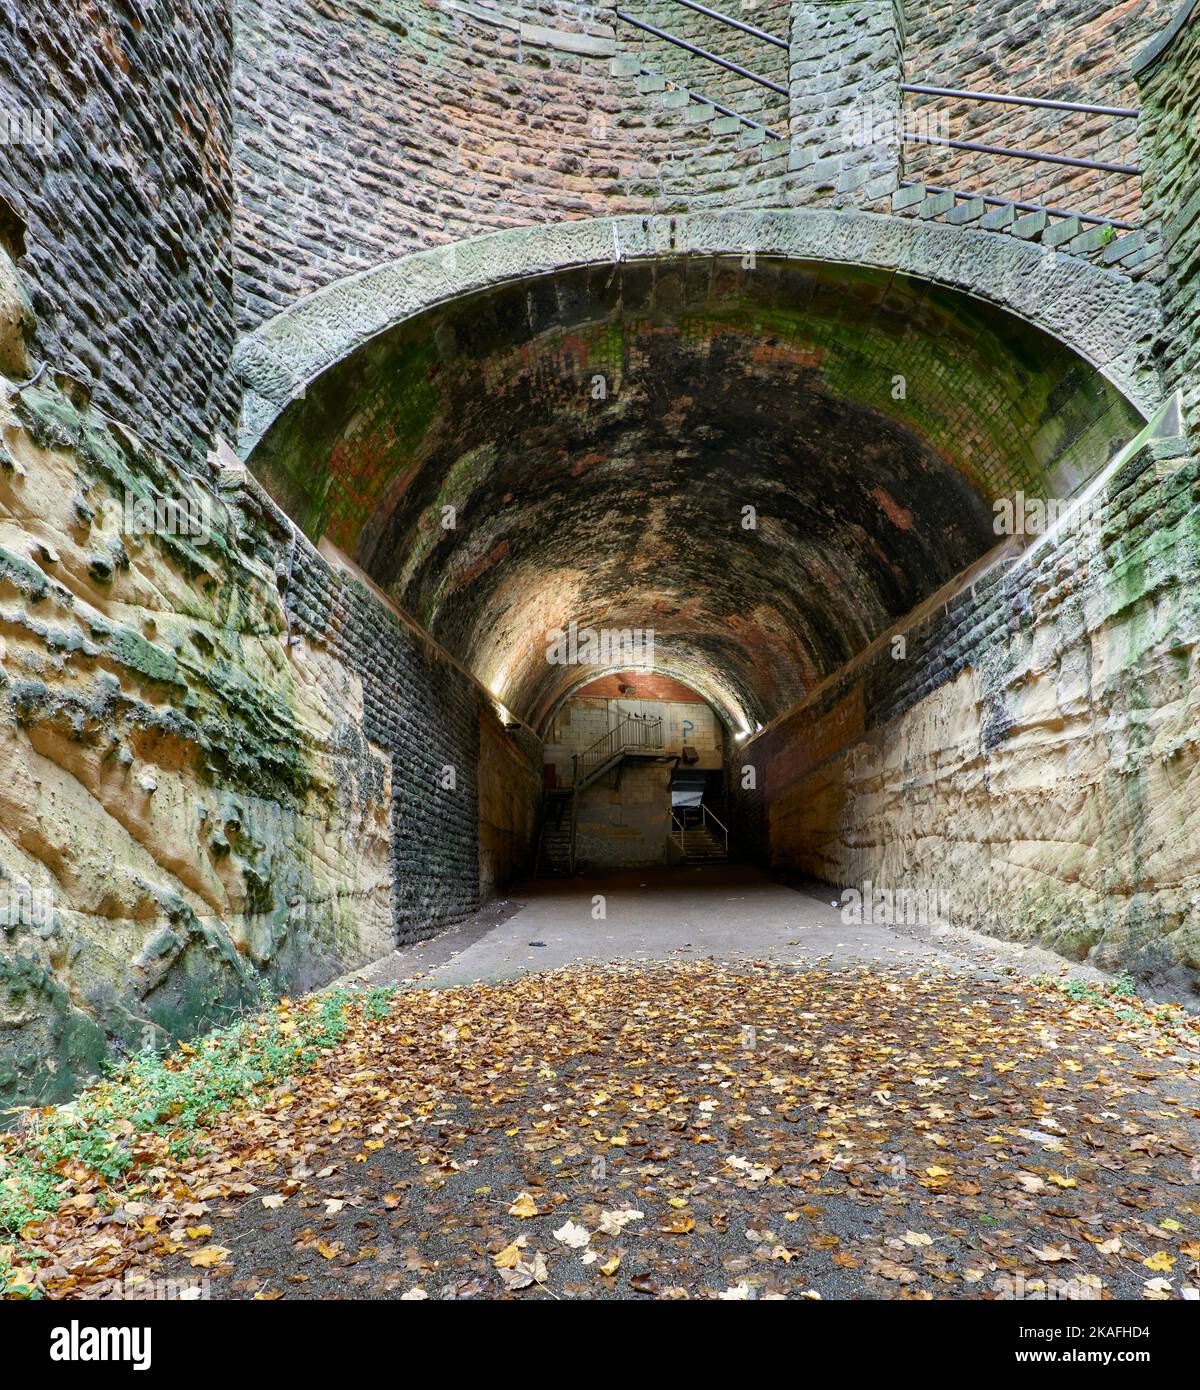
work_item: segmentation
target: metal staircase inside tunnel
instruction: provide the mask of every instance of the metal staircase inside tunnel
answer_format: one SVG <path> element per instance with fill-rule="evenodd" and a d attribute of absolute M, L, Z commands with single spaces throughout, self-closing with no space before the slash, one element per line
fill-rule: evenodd
<path fill-rule="evenodd" d="M 614 768 L 619 769 L 627 759 L 658 758 L 663 756 L 662 718 L 634 714 L 627 717 L 572 760 L 572 784 L 566 788 L 548 788 L 544 793 L 535 872 L 537 877 L 560 877 L 572 875 L 575 870 L 576 818 L 578 794 Z"/>

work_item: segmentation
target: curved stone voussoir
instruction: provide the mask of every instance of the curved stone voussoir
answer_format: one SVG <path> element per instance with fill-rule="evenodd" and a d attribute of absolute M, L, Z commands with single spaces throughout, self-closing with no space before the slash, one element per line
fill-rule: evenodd
<path fill-rule="evenodd" d="M 305 298 L 241 341 L 234 364 L 248 396 L 238 443 L 247 455 L 283 408 L 325 370 L 380 333 L 441 304 L 509 282 L 536 278 L 576 267 L 685 256 L 755 255 L 887 269 L 975 296 L 1040 327 L 1089 361 L 1148 417 L 1162 400 L 1150 349 L 1159 325 L 1154 288 L 1070 255 L 984 231 L 870 213 L 771 209 L 593 219 L 507 230 L 415 254 L 345 278 Z"/>

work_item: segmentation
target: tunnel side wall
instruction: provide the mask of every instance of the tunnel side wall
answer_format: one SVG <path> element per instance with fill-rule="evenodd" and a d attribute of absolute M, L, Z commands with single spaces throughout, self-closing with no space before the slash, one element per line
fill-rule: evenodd
<path fill-rule="evenodd" d="M 953 921 L 1005 938 L 1038 941 L 1064 955 L 1188 988 L 1200 963 L 1200 916 L 1195 905 L 1200 820 L 1194 790 L 1200 771 L 1200 687 L 1196 669 L 1200 614 L 1200 530 L 1194 509 L 1200 466 L 1175 443 L 1146 445 L 1110 482 L 1089 524 L 1071 526 L 1020 565 L 1000 564 L 900 634 L 902 643 L 883 640 L 868 656 L 732 756 L 735 827 L 743 851 L 762 862 L 861 892 L 940 892 Z"/>
<path fill-rule="evenodd" d="M 488 694 L 353 576 L 311 548 L 240 468 L 226 468 L 212 489 L 91 411 L 80 409 L 48 378 L 16 395 L 0 380 L 0 1105 L 62 1099 L 114 1049 L 137 1050 L 223 1022 L 262 992 L 310 988 L 462 919 L 528 861 L 540 783 L 540 743 L 532 734 L 505 732 Z"/>

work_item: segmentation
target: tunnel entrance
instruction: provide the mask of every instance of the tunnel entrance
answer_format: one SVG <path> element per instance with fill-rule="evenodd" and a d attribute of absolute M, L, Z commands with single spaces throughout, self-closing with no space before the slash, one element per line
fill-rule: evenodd
<path fill-rule="evenodd" d="M 318 373 L 275 417 L 248 462 L 307 536 L 349 557 L 379 593 L 412 618 L 488 692 L 507 727 L 544 742 L 551 753 L 527 750 L 540 804 L 523 859 L 506 784 L 480 782 L 480 803 L 502 808 L 496 829 L 481 808 L 479 839 L 503 844 L 480 883 L 498 886 L 508 871 L 572 872 L 584 825 L 549 741 L 566 702 L 599 669 L 636 687 L 646 669 L 682 684 L 721 725 L 720 785 L 677 822 L 663 750 L 653 744 L 604 773 L 625 821 L 595 816 L 584 837 L 587 862 L 630 865 L 718 852 L 837 885 L 875 883 L 954 894 L 957 918 L 997 931 L 1017 920 L 1056 940 L 1093 942 L 1114 926 L 1095 915 L 1113 845 L 1091 846 L 1084 804 L 1112 806 L 1110 839 L 1120 840 L 1128 799 L 1102 791 L 1108 756 L 1098 753 L 1064 811 L 1059 769 L 1074 764 L 1097 693 L 1064 680 L 1059 670 L 1105 673 L 1087 622 L 1116 603 L 1112 528 L 1051 524 L 1053 536 L 1032 535 L 1015 517 L 1060 518 L 1143 449 L 1151 426 L 1101 369 L 1041 327 L 958 289 L 875 267 L 766 256 L 663 255 L 512 280 L 397 321 Z M 628 819 L 635 786 L 656 777 L 652 812 Z M 1078 876 L 1063 883 L 1059 838 L 1066 834 Z M 421 823 L 420 793 L 413 791 L 397 827 Z M 1047 761 L 1045 724 L 1063 731 Z M 1058 581 L 1066 555 L 1077 578 Z M 629 714 L 625 733 L 648 737 Z"/>
<path fill-rule="evenodd" d="M 595 869 L 724 862 L 728 857 L 728 803 L 723 780 L 730 732 L 719 715 L 696 691 L 657 670 L 617 671 L 588 681 L 562 701 L 546 725 L 544 747 L 545 800 L 536 870 L 542 876 L 561 876 Z"/>
<path fill-rule="evenodd" d="M 1069 496 L 1142 426 L 1139 414 L 1091 364 L 1041 330 L 964 294 L 884 271 L 780 260 L 689 257 L 575 270 L 503 286 L 402 322 L 335 364 L 284 410 L 248 462 L 310 538 L 327 537 L 478 677 L 507 708 L 536 728 L 573 682 L 576 667 L 547 659 L 548 632 L 587 628 L 600 634 L 654 631 L 656 664 L 704 694 L 738 731 L 771 721 L 998 542 L 993 507 L 999 498 Z"/>

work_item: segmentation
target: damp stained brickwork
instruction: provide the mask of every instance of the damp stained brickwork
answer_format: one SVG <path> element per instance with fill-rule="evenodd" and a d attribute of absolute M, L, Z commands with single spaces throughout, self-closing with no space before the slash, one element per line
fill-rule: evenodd
<path fill-rule="evenodd" d="M 230 367 L 233 340 L 232 14 L 230 0 L 126 0 L 100 7 L 48 0 L 37 4 L 6 4 L 0 12 L 0 110 L 8 137 L 0 151 L 0 197 L 17 215 L 7 239 L 25 280 L 37 318 L 33 355 L 91 388 L 97 405 L 155 445 L 191 462 L 204 457 L 216 432 L 232 438 L 239 405 Z"/>
<path fill-rule="evenodd" d="M 992 544 L 991 500 L 1002 495 L 1068 495 L 1141 427 L 1139 417 L 1089 365 L 1046 335 L 962 296 L 880 273 L 724 257 L 574 272 L 475 297 L 374 338 L 295 400 L 252 455 L 252 466 L 283 507 L 313 536 L 327 535 L 521 715 L 537 726 L 570 685 L 571 669 L 546 662 L 547 634 L 572 622 L 615 628 L 653 627 L 663 665 L 733 713 L 768 721 Z"/>
<path fill-rule="evenodd" d="M 481 723 L 496 724 L 495 707 L 474 684 L 359 583 L 326 565 L 305 545 L 300 564 L 292 566 L 287 605 L 295 635 L 328 648 L 363 684 L 363 736 L 389 758 L 389 869 L 396 945 L 426 938 L 463 919 L 478 907 L 481 878 L 479 789 L 476 780 L 481 748 Z M 491 822 L 494 831 L 509 830 L 514 840 L 506 852 L 509 871 L 527 864 L 532 810 L 539 789 L 531 782 L 527 755 L 517 749 L 511 775 L 520 790 L 511 828 Z M 491 882 L 505 882 L 504 868 L 488 871 Z"/>

